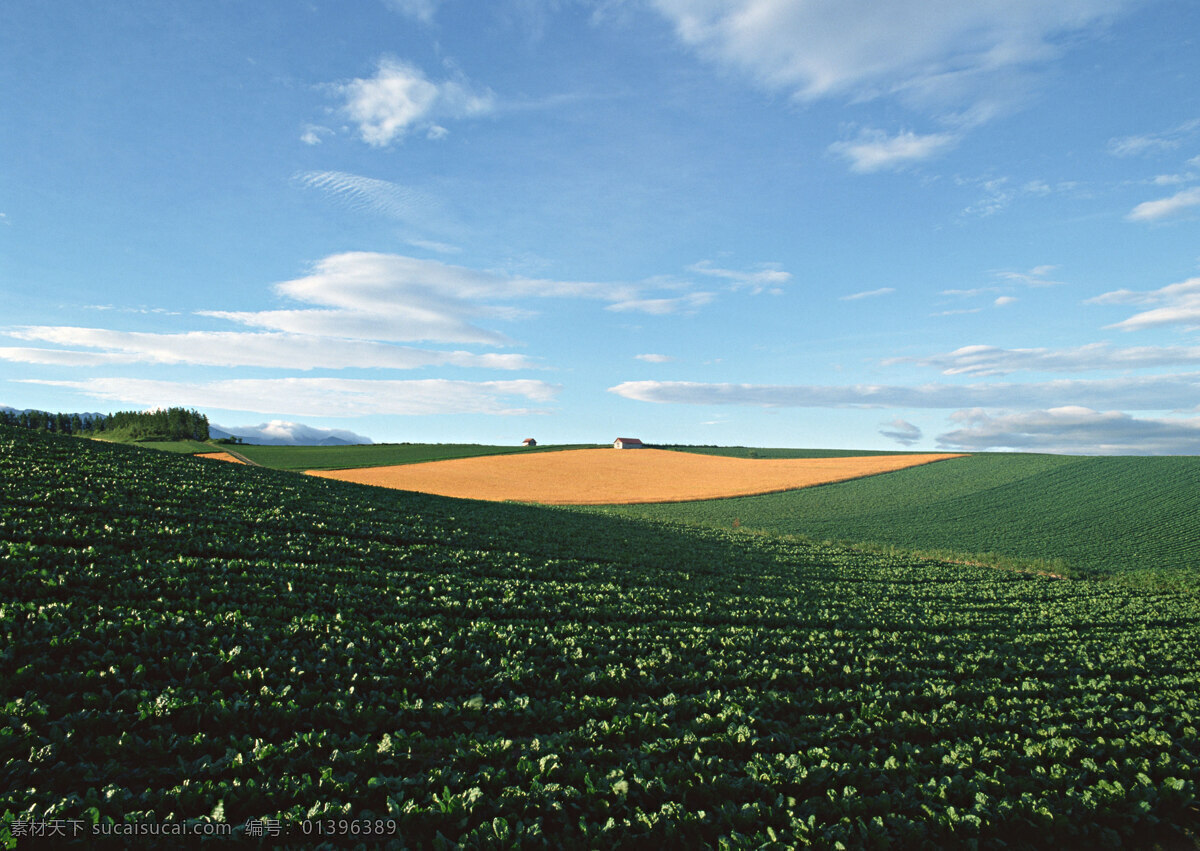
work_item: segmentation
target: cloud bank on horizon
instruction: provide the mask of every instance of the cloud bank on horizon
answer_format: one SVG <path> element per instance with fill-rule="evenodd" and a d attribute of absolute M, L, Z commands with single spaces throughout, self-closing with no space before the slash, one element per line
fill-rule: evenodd
<path fill-rule="evenodd" d="M 329 0 L 291 9 L 182 7 L 169 14 L 142 0 L 114 11 L 75 5 L 50 22 L 33 0 L 15 0 L 0 27 L 0 104 L 9 120 L 0 226 L 5 314 L 0 327 L 1 403 L 73 411 L 98 405 L 198 407 L 219 423 L 267 418 L 246 432 L 267 440 L 361 439 L 490 442 L 594 442 L 627 432 L 656 442 L 1104 453 L 1200 453 L 1200 97 L 1200 60 L 1188 35 L 1200 30 L 1200 8 L 1183 0 L 893 0 L 583 0 L 572 4 L 501 0 L 482 12 L 435 0 L 380 0 L 347 10 Z"/>

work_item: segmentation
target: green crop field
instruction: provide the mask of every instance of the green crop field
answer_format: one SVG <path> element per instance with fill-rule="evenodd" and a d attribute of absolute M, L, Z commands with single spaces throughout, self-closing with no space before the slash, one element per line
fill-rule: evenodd
<path fill-rule="evenodd" d="M 785 448 L 729 447 L 694 445 L 662 445 L 657 448 L 703 454 L 742 458 L 762 459 L 815 458 L 920 454 L 925 452 L 912 452 L 885 450 L 860 450 Z"/>
<path fill-rule="evenodd" d="M 217 443 L 187 440 L 185 441 L 129 441 L 130 444 L 138 447 L 182 454 L 193 454 L 223 451 L 225 447 Z"/>
<path fill-rule="evenodd" d="M 1063 580 L 763 536 L 564 510 L 429 497 L 0 427 L 0 750 L 0 821 L 15 842 L 39 825 L 60 824 L 84 847 L 132 822 L 279 831 L 275 843 L 411 847 L 1007 847 L 1195 847 L 1200 827 L 1200 600 L 1196 595 L 1086 580 Z"/>
<path fill-rule="evenodd" d="M 1200 588 L 1200 457 L 1090 457 L 1020 454 L 979 454 L 852 481 L 770 495 L 688 503 L 615 507 L 604 511 L 650 519 L 689 522 L 829 540 L 863 542 L 958 554 L 965 559 L 983 553 L 1046 563 L 1086 576 L 1121 575 Z"/>
<path fill-rule="evenodd" d="M 231 449 L 259 465 L 276 469 L 298 471 L 317 469 L 328 470 L 397 465 L 458 458 L 502 454 L 514 454 L 582 448 L 593 448 L 593 445 L 554 445 L 531 447 L 466 444 L 369 444 L 330 447 L 316 446 L 290 446 L 236 445 L 229 447 L 213 447 Z"/>

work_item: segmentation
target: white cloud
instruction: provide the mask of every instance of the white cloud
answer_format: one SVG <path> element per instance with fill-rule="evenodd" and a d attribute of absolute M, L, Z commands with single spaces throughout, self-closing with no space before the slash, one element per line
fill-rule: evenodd
<path fill-rule="evenodd" d="M 1156 185 L 1175 185 L 1192 182 L 1200 179 L 1200 160 L 1200 155 L 1188 159 L 1185 164 L 1189 169 L 1181 173 L 1169 174 L 1162 174 L 1155 176 L 1151 182 Z"/>
<path fill-rule="evenodd" d="M 1021 408 L 1071 405 L 1138 410 L 1165 410 L 1194 405 L 1200 398 L 1200 373 L 1088 380 L 1066 379 L 1030 383 L 886 385 L 766 385 L 655 381 L 627 381 L 608 389 L 611 393 L 633 400 L 666 404 L 833 408 L 854 407 L 912 408 Z"/>
<path fill-rule="evenodd" d="M 100 311 L 114 311 L 124 313 L 140 314 L 179 315 L 179 311 L 172 311 L 165 308 L 152 308 L 144 306 L 134 307 L 121 306 L 121 307 L 109 304 L 93 304 L 91 305 L 83 305 L 84 309 Z"/>
<path fill-rule="evenodd" d="M 851 171 L 869 173 L 885 169 L 894 169 L 930 158 L 957 144 L 959 137 L 953 134 L 939 133 L 921 135 L 906 131 L 890 137 L 880 131 L 863 131 L 856 140 L 838 142 L 830 145 L 829 150 L 850 162 Z"/>
<path fill-rule="evenodd" d="M 1087 300 L 1087 304 L 1132 304 L 1139 305 L 1169 303 L 1200 297 L 1200 276 L 1150 291 L 1134 291 L 1125 289 L 1108 292 Z"/>
<path fill-rule="evenodd" d="M 982 312 L 982 308 L 965 308 L 963 309 L 950 309 L 929 314 L 934 317 L 959 315 L 972 314 Z"/>
<path fill-rule="evenodd" d="M 882 361 L 886 365 L 906 363 L 937 369 L 946 375 L 995 376 L 1021 371 L 1056 372 L 1076 372 L 1097 370 L 1121 370 L 1182 365 L 1200 363 L 1200 347 L 1159 347 L 1155 346 L 1115 348 L 1104 341 L 1066 349 L 1031 348 L 1021 349 L 1007 349 L 985 345 L 964 346 L 950 352 L 921 358 L 893 358 Z"/>
<path fill-rule="evenodd" d="M 524 380 L 475 382 L 434 379 L 405 381 L 327 378 L 241 379 L 193 383 L 124 378 L 96 378 L 77 381 L 17 380 L 22 383 L 71 388 L 99 400 L 128 404 L 161 407 L 179 406 L 307 417 L 347 417 L 373 415 L 489 414 L 496 415 L 520 415 L 547 412 L 521 403 L 548 404 L 560 388 L 540 381 Z"/>
<path fill-rule="evenodd" d="M 960 297 L 971 297 L 998 292 L 1003 292 L 1005 288 L 997 287 L 979 287 L 968 289 L 949 289 L 941 291 L 940 294 L 949 296 Z"/>
<path fill-rule="evenodd" d="M 29 326 L 0 330 L 1 335 L 60 347 L 0 347 L 0 360 L 70 366 L 141 363 L 263 367 L 300 370 L 358 368 L 407 369 L 442 366 L 513 370 L 538 367 L 534 360 L 519 354 L 481 354 L 395 345 L 415 341 L 509 346 L 510 338 L 484 325 L 536 316 L 527 306 L 530 300 L 556 298 L 589 299 L 609 304 L 611 310 L 663 314 L 693 311 L 713 300 L 712 293 L 694 293 L 662 298 L 647 297 L 647 288 L 679 289 L 679 284 L 650 282 L 637 285 L 531 278 L 475 269 L 401 255 L 353 251 L 323 258 L 308 275 L 274 285 L 275 293 L 306 306 L 256 311 L 201 310 L 198 315 L 227 320 L 259 331 L 131 332 L 72 326 Z"/>
<path fill-rule="evenodd" d="M 1032 287 L 1058 286 L 1063 284 L 1063 281 L 1053 280 L 1046 277 L 1058 267 L 1054 265 L 1040 265 L 1025 272 L 999 271 L 995 273 L 996 277 L 1009 281 L 1026 285 Z"/>
<path fill-rule="evenodd" d="M 654 0 L 654 5 L 675 25 L 679 38 L 712 60 L 743 70 L 765 86 L 786 89 L 807 100 L 838 94 L 875 95 L 906 91 L 958 93 L 966 86 L 973 91 L 989 84 L 988 75 L 1054 58 L 1059 51 L 1054 39 L 1101 24 L 1124 4 L 1115 0 L 1062 0 L 1053 4 L 1037 0 L 893 0 L 883 4 L 869 0 L 810 0 L 803 2 L 761 0 Z"/>
<path fill-rule="evenodd" d="M 335 443 L 364 444 L 374 443 L 371 438 L 343 429 L 333 429 L 316 427 L 305 424 L 280 420 L 274 420 L 255 426 L 226 427 L 214 424 L 210 425 L 210 431 L 215 434 L 221 432 L 240 438 L 249 443 L 263 445 L 323 445 Z"/>
<path fill-rule="evenodd" d="M 964 133 L 1016 108 L 1028 95 L 1030 73 L 1058 57 L 1072 40 L 1100 29 L 1134 0 L 971 0 L 712 0 L 651 0 L 654 7 L 673 24 L 678 38 L 706 59 L 743 73 L 767 90 L 788 92 L 807 103 L 832 96 L 859 102 L 889 96 L 940 121 L 949 131 L 919 135 L 908 131 L 890 135 L 875 130 L 856 140 L 836 143 L 830 150 L 848 160 L 855 171 L 870 172 L 912 164 L 940 154 L 958 142 Z"/>
<path fill-rule="evenodd" d="M 748 289 L 753 295 L 768 292 L 772 294 L 778 294 L 782 292 L 781 286 L 791 280 L 792 275 L 780 268 L 779 264 L 768 263 L 760 264 L 758 269 L 754 271 L 733 270 L 714 267 L 711 261 L 704 260 L 687 267 L 691 271 L 704 275 L 732 281 L 732 290 Z"/>
<path fill-rule="evenodd" d="M 648 298 L 629 299 L 614 303 L 606 307 L 606 310 L 617 312 L 638 312 L 653 315 L 666 315 L 680 313 L 693 313 L 700 307 L 712 302 L 714 298 L 714 294 L 706 292 L 698 292 L 676 297 L 646 299 Z"/>
<path fill-rule="evenodd" d="M 199 311 L 200 315 L 227 320 L 245 325 L 304 336 L 382 341 L 419 341 L 497 345 L 509 345 L 512 341 L 505 335 L 478 327 L 453 315 L 399 304 L 391 306 L 385 313 L 373 313 L 369 311 L 300 309 L 295 310 L 241 311 Z M 467 305 L 463 311 L 473 312 Z"/>
<path fill-rule="evenodd" d="M 400 255 L 366 252 L 350 252 L 326 257 L 317 263 L 309 275 L 275 285 L 278 294 L 325 309 L 279 310 L 252 312 L 207 311 L 203 314 L 254 326 L 297 334 L 390 341 L 429 341 L 502 345 L 509 342 L 505 335 L 478 326 L 479 319 L 511 319 L 529 315 L 526 311 L 503 303 L 526 298 L 586 298 L 624 303 L 639 297 L 638 287 L 621 284 L 564 281 L 518 277 Z"/>
<path fill-rule="evenodd" d="M 886 424 L 884 428 L 878 432 L 883 436 L 893 440 L 905 446 L 911 446 L 920 441 L 923 435 L 922 430 L 917 426 L 901 418 L 898 418 Z"/>
<path fill-rule="evenodd" d="M 332 135 L 334 131 L 328 128 L 318 125 L 306 124 L 300 140 L 308 145 L 313 146 L 321 144 L 325 136 Z"/>
<path fill-rule="evenodd" d="M 1152 291 L 1117 290 L 1089 299 L 1085 303 L 1098 304 L 1163 305 L 1140 313 L 1108 327 L 1130 331 L 1171 324 L 1200 325 L 1200 277 L 1196 277 Z"/>
<path fill-rule="evenodd" d="M 675 359 L 669 355 L 648 353 L 635 355 L 635 359 L 650 363 L 665 363 L 673 361 Z"/>
<path fill-rule="evenodd" d="M 138 355 L 109 352 L 90 352 L 22 347 L 0 347 L 0 360 L 21 363 L 78 367 L 130 364 L 144 362 L 143 358 Z"/>
<path fill-rule="evenodd" d="M 1000 296 L 995 299 L 993 303 L 994 306 L 999 307 L 1007 306 L 1017 302 L 1017 298 L 1010 296 Z"/>
<path fill-rule="evenodd" d="M 854 293 L 840 297 L 840 300 L 850 301 L 876 297 L 890 294 L 895 292 L 895 289 L 891 287 L 885 287 L 872 290 Z"/>
<path fill-rule="evenodd" d="M 231 367 L 248 366 L 305 370 L 356 368 L 411 369 L 432 366 L 450 366 L 498 369 L 529 369 L 536 365 L 523 355 L 420 349 L 371 341 L 341 339 L 286 333 L 208 332 L 199 331 L 170 334 L 114 331 L 105 329 L 63 326 L 24 326 L 3 332 L 12 338 L 104 350 L 99 352 L 30 348 L 0 348 L 0 359 L 23 362 L 82 366 L 122 363 L 184 364 Z"/>
<path fill-rule="evenodd" d="M 440 119 L 474 117 L 489 113 L 495 109 L 495 96 L 489 91 L 476 91 L 464 80 L 449 80 L 439 83 L 432 82 L 414 65 L 392 58 L 380 59 L 375 77 L 353 80 L 333 87 L 346 100 L 342 112 L 357 125 L 360 137 L 372 147 L 385 147 L 401 139 L 414 127 L 423 127 L 437 136 L 446 132 L 436 123 Z"/>
<path fill-rule="evenodd" d="M 1200 119 L 1192 119 L 1166 131 L 1158 133 L 1150 133 L 1120 137 L 1110 140 L 1108 147 L 1109 152 L 1117 156 L 1128 156 L 1162 152 L 1177 148 L 1189 137 L 1200 130 Z"/>
<path fill-rule="evenodd" d="M 1083 406 L 1063 406 L 1050 409 L 998 414 L 977 410 L 956 411 L 950 418 L 964 427 L 937 436 L 939 448 L 969 451 L 979 451 L 1000 449 L 1065 453 L 1143 455 L 1172 454 L 1200 454 L 1200 418 L 1136 418 L 1118 410 L 1102 412 Z"/>
<path fill-rule="evenodd" d="M 1200 206 L 1200 187 L 1193 187 L 1181 191 L 1167 198 L 1144 202 L 1137 205 L 1126 217 L 1129 221 L 1156 221 L 1178 215 L 1193 207 Z"/>

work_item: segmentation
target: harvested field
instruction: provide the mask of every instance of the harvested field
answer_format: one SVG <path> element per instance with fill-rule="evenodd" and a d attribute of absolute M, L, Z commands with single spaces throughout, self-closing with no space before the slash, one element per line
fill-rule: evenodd
<path fill-rule="evenodd" d="M 745 459 L 650 449 L 631 450 L 587 449 L 528 455 L 509 455 L 467 458 L 397 466 L 328 471 L 307 471 L 312 475 L 377 486 L 472 499 L 582 505 L 650 503 L 700 500 L 776 492 L 862 477 L 960 456 L 955 454 L 920 454 L 790 459 Z"/>
<path fill-rule="evenodd" d="M 245 462 L 225 452 L 211 452 L 207 453 L 196 453 L 193 457 L 210 459 L 242 464 L 246 463 Z"/>

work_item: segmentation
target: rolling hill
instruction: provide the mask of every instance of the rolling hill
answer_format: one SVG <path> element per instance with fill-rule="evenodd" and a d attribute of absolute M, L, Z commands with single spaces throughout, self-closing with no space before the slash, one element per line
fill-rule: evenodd
<path fill-rule="evenodd" d="M 130 823 L 167 823 L 244 837 L 271 824 L 284 842 L 528 847 L 1005 846 L 1014 848 L 1194 844 L 1198 834 L 1200 601 L 1196 596 L 1106 582 L 1061 580 L 793 540 L 548 508 L 430 497 L 0 427 L 0 682 L 4 703 L 0 841 L 58 819 L 82 848 Z"/>
<path fill-rule="evenodd" d="M 1010 559 L 1053 563 L 1084 575 L 1154 576 L 1157 580 L 1200 586 L 1200 456 L 1093 457 L 998 453 L 974 455 L 858 480 L 769 495 L 700 502 L 604 509 L 616 514 L 807 537 L 942 552 L 966 558 L 992 553 Z"/>

